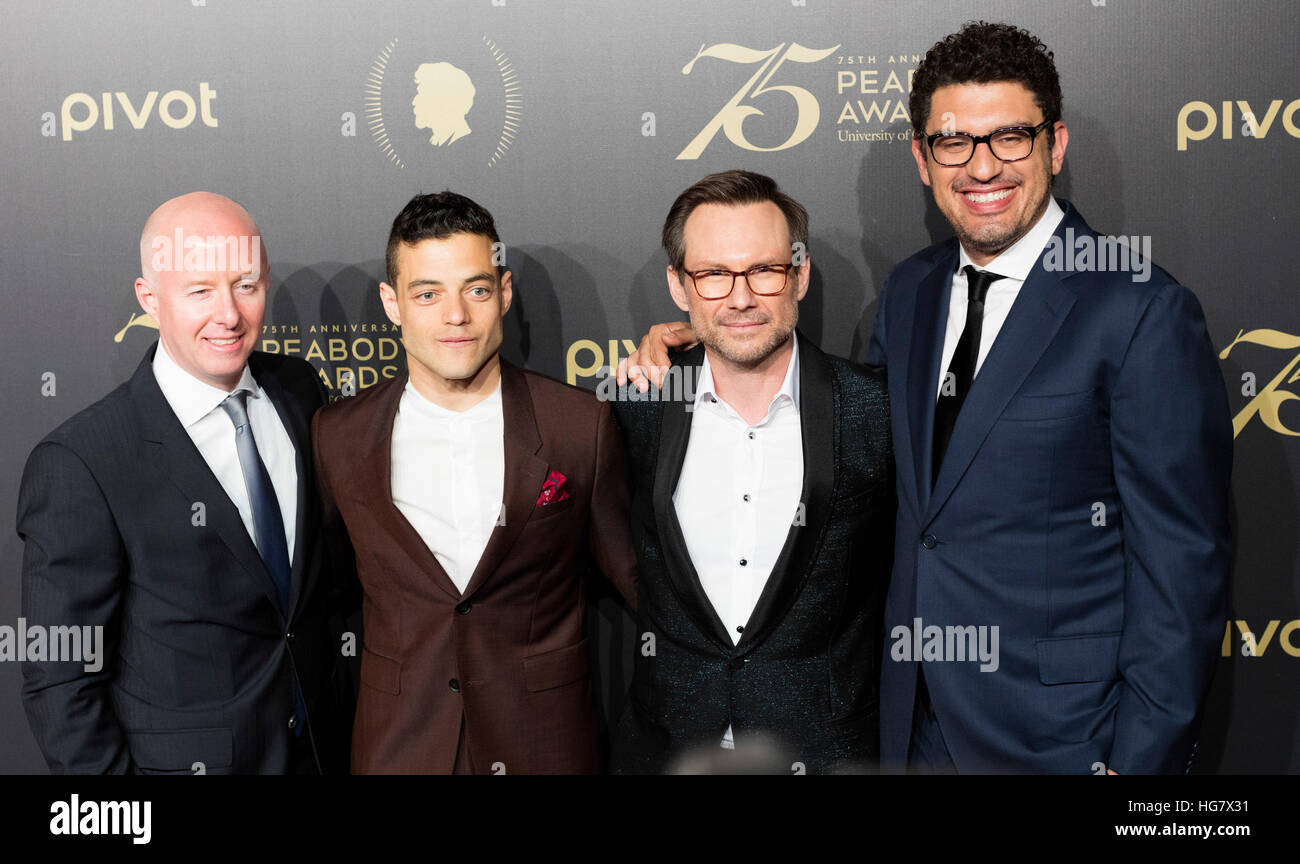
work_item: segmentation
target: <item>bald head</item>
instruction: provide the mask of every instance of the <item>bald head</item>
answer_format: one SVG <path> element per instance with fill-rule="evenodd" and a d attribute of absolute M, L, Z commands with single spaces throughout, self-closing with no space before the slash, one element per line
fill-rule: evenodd
<path fill-rule="evenodd" d="M 245 208 L 228 197 L 206 191 L 197 191 L 178 196 L 163 203 L 149 216 L 143 229 L 140 242 L 141 271 L 144 278 L 155 282 L 160 269 L 181 269 L 184 265 L 186 248 L 183 244 L 193 238 L 221 238 L 228 247 L 233 239 L 235 249 L 242 237 L 250 254 L 254 245 L 257 249 L 256 259 L 247 262 L 265 273 L 267 258 L 259 227 Z M 256 236 L 257 243 L 250 242 Z M 179 237 L 182 243 L 174 242 Z"/>
<path fill-rule="evenodd" d="M 134 284 L 139 305 L 157 322 L 161 349 L 182 369 L 203 382 L 228 392 L 237 385 L 262 332 L 269 284 L 265 250 L 257 224 L 243 207 L 226 197 L 208 192 L 193 192 L 169 200 L 157 208 L 146 222 L 140 240 L 141 274 Z"/>

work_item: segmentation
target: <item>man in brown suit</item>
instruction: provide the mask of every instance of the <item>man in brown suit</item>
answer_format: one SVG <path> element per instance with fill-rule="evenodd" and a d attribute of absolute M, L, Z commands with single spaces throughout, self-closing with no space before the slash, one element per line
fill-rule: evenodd
<path fill-rule="evenodd" d="M 477 203 L 450 191 L 414 197 L 394 222 L 387 250 L 388 281 L 379 287 L 386 314 L 401 329 L 410 372 L 319 411 L 312 426 L 327 531 L 349 538 L 364 599 L 361 684 L 352 745 L 353 773 L 586 773 L 600 770 L 601 761 L 584 626 L 584 578 L 592 561 L 635 607 L 635 556 L 630 542 L 625 454 L 608 406 L 589 393 L 514 366 L 499 357 L 503 317 L 512 302 L 512 282 L 491 215 Z"/>

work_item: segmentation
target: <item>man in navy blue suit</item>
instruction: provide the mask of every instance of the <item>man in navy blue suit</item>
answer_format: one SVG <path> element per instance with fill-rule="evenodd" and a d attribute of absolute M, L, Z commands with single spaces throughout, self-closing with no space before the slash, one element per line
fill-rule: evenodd
<path fill-rule="evenodd" d="M 1024 29 L 977 22 L 934 45 L 916 70 L 910 100 L 916 167 L 957 236 L 927 248 L 897 265 L 881 292 L 867 363 L 887 368 L 898 495 L 893 573 L 885 610 L 886 656 L 881 679 L 881 758 L 883 767 L 928 772 L 1156 773 L 1184 771 L 1192 754 L 1225 615 L 1230 556 L 1228 509 L 1232 434 L 1225 388 L 1196 298 L 1173 278 L 1129 247 L 1096 235 L 1070 203 L 1050 195 L 1069 143 L 1052 52 Z M 662 364 L 660 344 L 680 345 L 693 335 L 667 324 L 651 333 L 631 363 Z"/>
<path fill-rule="evenodd" d="M 888 367 L 900 501 L 893 578 L 885 612 L 891 661 L 882 672 L 882 759 L 920 771 L 1183 772 L 1192 753 L 1225 614 L 1230 555 L 1228 512 L 1232 436 L 1225 388 L 1196 298 L 1167 273 L 1092 231 L 1073 206 L 1050 195 L 1069 143 L 1053 56 L 1037 38 L 1016 27 L 978 22 L 934 45 L 916 70 L 910 102 L 917 169 L 957 236 L 913 255 L 894 270 L 881 293 L 868 363 Z M 996 648 L 993 662 L 959 662 L 952 652 L 974 626 L 979 644 Z"/>

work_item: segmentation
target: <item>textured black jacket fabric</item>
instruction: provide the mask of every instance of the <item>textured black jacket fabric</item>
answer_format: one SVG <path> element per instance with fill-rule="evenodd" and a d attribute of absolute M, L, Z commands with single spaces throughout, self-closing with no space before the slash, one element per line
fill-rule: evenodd
<path fill-rule="evenodd" d="M 791 761 L 791 770 L 812 773 L 869 767 L 877 760 L 883 599 L 890 571 L 895 507 L 887 394 L 882 374 L 823 353 L 800 337 L 800 415 L 804 454 L 802 507 L 740 641 L 734 645 L 708 599 L 689 558 L 672 501 L 690 435 L 690 399 L 625 399 L 615 402 L 614 413 L 625 436 L 631 466 L 633 539 L 639 557 L 638 648 L 630 699 L 613 736 L 612 769 L 620 773 L 661 773 L 690 751 L 713 756 L 729 723 L 739 752 L 765 733 Z M 679 375 L 690 376 L 703 361 L 702 347 L 674 358 Z"/>

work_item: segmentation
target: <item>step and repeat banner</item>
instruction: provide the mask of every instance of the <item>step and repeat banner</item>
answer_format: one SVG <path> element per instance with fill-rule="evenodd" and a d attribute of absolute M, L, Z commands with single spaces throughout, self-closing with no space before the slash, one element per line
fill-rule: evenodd
<path fill-rule="evenodd" d="M 5 421 L 0 456 L 0 501 L 9 528 L 0 534 L 0 626 L 18 624 L 22 546 L 12 528 L 18 486 L 26 454 L 51 429 L 128 378 L 158 333 L 133 296 L 141 225 L 158 203 L 190 189 L 218 191 L 243 203 L 260 223 L 271 262 L 272 290 L 261 348 L 307 358 L 333 392 L 370 386 L 403 371 L 400 335 L 383 314 L 377 290 L 391 220 L 413 194 L 450 188 L 478 200 L 495 215 L 516 287 L 502 352 L 514 362 L 592 389 L 653 323 L 680 318 L 666 287 L 659 231 L 674 196 L 707 172 L 743 167 L 770 175 L 810 211 L 813 284 L 800 312 L 802 332 L 830 352 L 864 360 L 879 290 L 892 265 L 949 233 L 912 161 L 907 100 L 912 75 L 926 48 L 970 19 L 1013 22 L 1040 36 L 1056 54 L 1070 144 L 1055 193 L 1072 201 L 1098 231 L 1148 242 L 1151 256 L 1194 291 L 1204 307 L 1235 417 L 1234 512 L 1237 547 L 1232 600 L 1194 772 L 1295 772 L 1300 770 L 1300 604 L 1297 600 L 1300 440 L 1300 306 L 1295 301 L 1300 103 L 1295 5 L 1284 0 L 981 0 L 730 0 L 714 2 L 503 0 L 254 2 L 250 0 L 4 3 L 0 153 Z M 606 716 L 619 707 L 636 639 L 618 604 L 602 598 L 592 629 Z M 0 773 L 45 771 L 21 706 L 19 663 L 0 660 Z"/>

